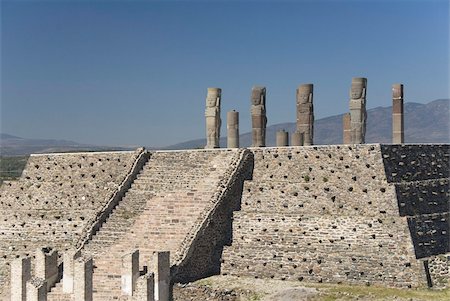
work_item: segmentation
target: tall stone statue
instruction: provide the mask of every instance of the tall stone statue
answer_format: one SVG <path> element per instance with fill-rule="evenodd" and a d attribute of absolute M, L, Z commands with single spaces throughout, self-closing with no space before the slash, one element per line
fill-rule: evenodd
<path fill-rule="evenodd" d="M 208 88 L 206 103 L 205 118 L 206 116 L 206 133 L 207 143 L 205 148 L 219 148 L 220 130 L 221 125 L 220 112 L 221 92 L 221 88 Z"/>
<path fill-rule="evenodd" d="M 351 126 L 350 113 L 345 113 L 343 116 L 343 144 L 350 144 L 352 143 L 351 136 Z"/>
<path fill-rule="evenodd" d="M 304 134 L 304 140 L 303 145 L 312 145 L 313 143 L 314 118 L 313 105 L 313 84 L 301 84 L 297 90 L 297 131 Z"/>
<path fill-rule="evenodd" d="M 367 78 L 352 78 L 352 83 L 350 93 L 350 100 L 349 104 L 350 106 L 351 140 L 352 144 L 361 144 L 365 143 L 366 121 L 367 116 L 366 111 L 366 100 Z"/>
<path fill-rule="evenodd" d="M 251 103 L 252 130 L 252 147 L 265 147 L 266 126 L 267 122 L 266 111 L 266 105 L 265 107 L 266 99 L 266 88 L 257 86 L 252 88 Z"/>
<path fill-rule="evenodd" d="M 393 112 L 392 110 L 393 130 L 393 144 L 400 144 L 404 143 L 404 126 L 403 95 L 403 84 L 395 84 L 392 86 Z"/>

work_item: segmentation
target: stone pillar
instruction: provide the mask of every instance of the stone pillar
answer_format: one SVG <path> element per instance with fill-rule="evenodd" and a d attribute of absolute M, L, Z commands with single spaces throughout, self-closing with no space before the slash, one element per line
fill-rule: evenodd
<path fill-rule="evenodd" d="M 394 84 L 392 87 L 393 109 L 392 113 L 393 127 L 393 144 L 400 144 L 404 143 L 404 122 L 403 99 L 403 84 Z"/>
<path fill-rule="evenodd" d="M 11 281 L 10 285 L 11 291 L 10 298 L 11 296 L 11 301 L 26 301 L 26 284 L 31 278 L 31 257 L 25 257 L 16 259 L 11 262 Z"/>
<path fill-rule="evenodd" d="M 304 138 L 304 134 L 299 132 L 300 131 L 295 131 L 291 136 L 291 145 L 294 146 L 302 146 L 303 144 Z"/>
<path fill-rule="evenodd" d="M 170 293 L 170 252 L 166 251 L 167 252 L 154 252 L 153 256 L 152 265 L 152 270 L 155 275 L 155 284 L 154 288 L 155 294 L 155 301 L 169 301 Z"/>
<path fill-rule="evenodd" d="M 139 250 L 135 250 L 122 256 L 121 277 L 121 286 L 122 294 L 125 295 L 132 296 L 136 286 L 136 282 L 139 275 Z"/>
<path fill-rule="evenodd" d="M 208 88 L 206 103 L 205 117 L 206 119 L 206 135 L 207 143 L 205 147 L 206 149 L 215 148 L 219 148 L 220 132 L 221 123 L 220 114 L 221 92 L 221 88 Z"/>
<path fill-rule="evenodd" d="M 36 258 L 35 277 L 43 279 L 47 282 L 47 291 L 50 291 L 51 287 L 55 285 L 58 278 L 58 252 L 51 248 L 46 247 L 44 248 L 38 248 L 36 252 Z"/>
<path fill-rule="evenodd" d="M 48 285 L 46 281 L 40 278 L 34 277 L 27 282 L 26 287 L 27 301 L 47 301 L 47 289 Z"/>
<path fill-rule="evenodd" d="M 252 130 L 252 147 L 264 147 L 265 145 L 267 119 L 266 114 L 266 87 L 252 87 L 251 106 Z"/>
<path fill-rule="evenodd" d="M 239 148 L 239 112 L 238 112 L 234 110 L 233 111 L 229 111 L 227 114 L 227 147 L 230 148 Z"/>
<path fill-rule="evenodd" d="M 92 280 L 93 276 L 93 262 L 92 258 L 87 259 L 82 257 L 80 257 L 75 260 L 74 265 L 74 301 L 93 301 L 93 284 Z"/>
<path fill-rule="evenodd" d="M 288 132 L 287 132 L 283 129 L 284 130 L 277 131 L 276 134 L 276 146 L 279 147 L 284 147 L 289 145 L 288 140 Z"/>
<path fill-rule="evenodd" d="M 80 254 L 80 252 L 78 252 L 74 249 L 70 249 L 64 253 L 63 256 L 63 292 L 68 294 L 73 292 L 74 272 L 74 261 Z"/>
<path fill-rule="evenodd" d="M 133 295 L 133 301 L 153 301 L 155 300 L 154 295 L 154 288 L 155 284 L 154 279 L 154 274 L 152 273 L 148 273 L 139 277 L 137 280 L 135 292 Z"/>
<path fill-rule="evenodd" d="M 296 95 L 297 109 L 297 131 L 304 134 L 304 145 L 313 145 L 314 118 L 313 105 L 313 84 L 303 84 L 298 87 Z"/>
<path fill-rule="evenodd" d="M 367 78 L 352 78 L 352 83 L 350 93 L 350 112 L 351 132 L 352 144 L 361 144 L 365 143 L 366 121 L 367 118 L 366 113 L 366 100 Z"/>
<path fill-rule="evenodd" d="M 351 119 L 350 113 L 345 113 L 343 116 L 343 144 L 350 144 L 352 143 L 351 130 Z"/>

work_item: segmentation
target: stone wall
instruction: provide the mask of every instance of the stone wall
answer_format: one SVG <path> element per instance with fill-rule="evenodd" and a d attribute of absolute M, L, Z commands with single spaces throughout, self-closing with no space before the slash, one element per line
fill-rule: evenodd
<path fill-rule="evenodd" d="M 132 152 L 65 153 L 61 154 L 31 155 L 21 177 L 17 181 L 5 182 L 0 188 L 0 282 L 5 279 L 9 273 L 9 262 L 18 256 L 23 255 L 27 256 L 34 252 L 36 247 L 49 246 L 64 250 L 75 244 L 82 236 L 83 229 L 91 219 L 95 216 L 114 194 L 128 174 L 141 150 Z"/>
<path fill-rule="evenodd" d="M 407 287 L 423 285 L 425 277 L 422 263 L 416 260 L 406 218 L 399 216 L 396 186 L 387 180 L 380 145 L 349 145 L 343 146 L 300 147 L 253 149 L 255 164 L 252 181 L 245 182 L 241 210 L 234 215 L 232 246 L 224 249 L 222 273 L 226 274 L 306 281 L 360 283 Z M 446 172 L 430 168 L 430 173 Z"/>

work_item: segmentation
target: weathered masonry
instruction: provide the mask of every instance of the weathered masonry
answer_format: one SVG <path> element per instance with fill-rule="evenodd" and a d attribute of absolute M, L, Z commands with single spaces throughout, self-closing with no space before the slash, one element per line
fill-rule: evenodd
<path fill-rule="evenodd" d="M 4 183 L 0 189 L 0 300 L 9 300 L 10 286 L 22 287 L 21 294 L 28 290 L 37 296 L 48 286 L 45 299 L 56 301 L 69 300 L 74 297 L 75 285 L 70 279 L 77 279 L 77 290 L 88 291 L 91 283 L 93 300 L 141 300 L 145 297 L 125 296 L 121 293 L 143 292 L 154 285 L 155 292 L 169 283 L 166 276 L 159 276 L 154 254 L 169 254 L 156 259 L 170 264 L 170 282 L 185 282 L 220 273 L 244 276 L 318 282 L 336 282 L 405 287 L 431 286 L 444 287 L 449 285 L 449 145 L 347 145 L 170 151 L 101 152 L 35 155 L 31 156 L 20 179 Z M 45 246 L 59 251 L 59 258 L 49 251 L 44 256 L 52 256 L 50 272 L 41 273 L 34 260 L 27 259 Z M 10 282 L 10 271 L 21 274 L 19 281 Z"/>

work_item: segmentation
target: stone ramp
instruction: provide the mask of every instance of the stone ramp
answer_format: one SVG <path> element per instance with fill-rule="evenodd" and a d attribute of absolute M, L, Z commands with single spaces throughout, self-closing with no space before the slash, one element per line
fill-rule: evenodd
<path fill-rule="evenodd" d="M 226 188 L 222 183 L 232 175 L 237 163 L 241 160 L 242 150 L 203 150 L 199 151 L 181 151 L 155 152 L 139 174 L 125 196 L 96 234 L 85 246 L 82 250 L 83 255 L 92 255 L 94 259 L 94 300 L 116 300 L 120 295 L 121 273 L 121 257 L 126 253 L 134 249 L 140 249 L 140 269 L 150 266 L 150 259 L 154 251 L 166 250 L 171 252 L 171 262 L 184 257 L 182 245 L 187 244 L 195 238 L 190 236 L 203 222 L 202 215 L 216 201 L 215 197 Z M 60 290 L 56 289 L 49 295 L 49 300 L 53 300 L 51 296 L 59 294 Z"/>
<path fill-rule="evenodd" d="M 37 247 L 52 246 L 61 251 L 73 246 L 83 235 L 83 231 L 95 217 L 101 209 L 118 190 L 128 174 L 132 172 L 134 163 L 143 150 L 139 149 L 135 151 L 119 152 L 74 153 L 31 155 L 21 177 L 16 181 L 4 182 L 0 188 L 0 239 L 2 243 L 0 247 L 0 288 L 9 277 L 9 264 L 12 259 L 19 256 L 32 254 Z"/>
<path fill-rule="evenodd" d="M 221 273 L 233 275 L 320 282 L 338 282 L 372 284 L 407 287 L 418 286 L 421 282 L 423 274 L 421 266 L 415 257 L 406 219 L 399 215 L 395 186 L 387 181 L 380 145 L 338 145 L 330 146 L 297 147 L 252 149 L 255 157 L 253 180 L 245 182 L 242 199 L 242 210 L 234 213 L 233 234 L 233 244 L 225 248 Z"/>

